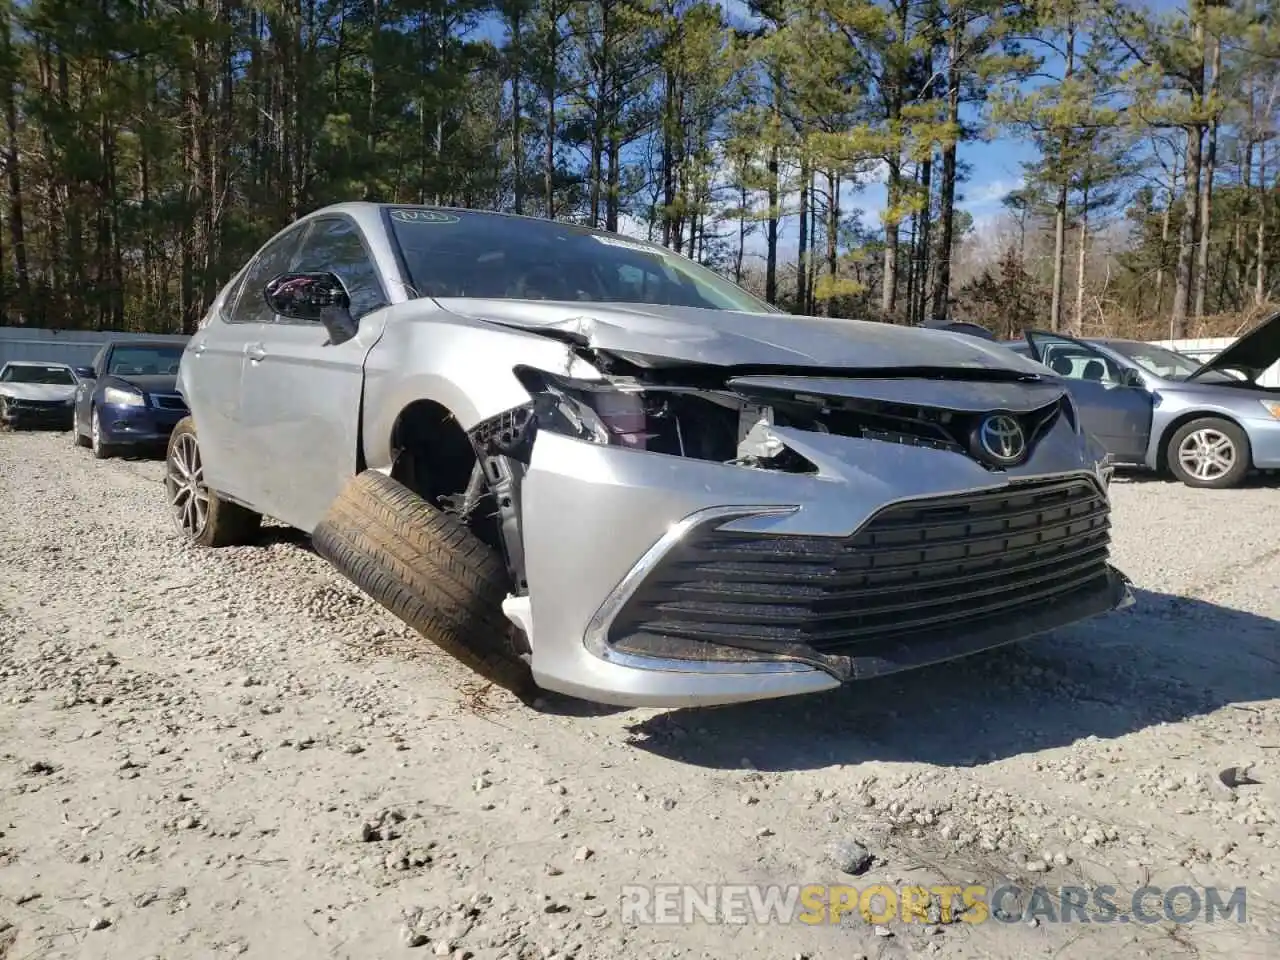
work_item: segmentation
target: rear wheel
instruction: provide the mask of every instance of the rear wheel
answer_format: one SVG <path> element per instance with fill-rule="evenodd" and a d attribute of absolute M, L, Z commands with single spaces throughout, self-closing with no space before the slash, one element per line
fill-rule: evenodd
<path fill-rule="evenodd" d="M 366 471 L 350 481 L 312 535 L 315 550 L 362 590 L 432 642 L 490 680 L 523 697 L 532 694 L 534 686 L 530 669 L 520 656 L 524 648 L 521 637 L 501 609 L 510 588 L 509 576 L 501 556 L 477 537 L 456 517 L 438 510 L 398 482 L 375 471 Z"/>
<path fill-rule="evenodd" d="M 170 436 L 166 457 L 165 488 L 170 511 L 178 528 L 186 538 L 202 546 L 219 547 L 246 543 L 253 539 L 261 525 L 262 515 L 222 498 L 206 484 L 204 477 L 204 467 L 193 419 L 187 416 L 176 425 Z"/>
<path fill-rule="evenodd" d="M 73 410 L 71 422 L 71 438 L 74 445 L 78 447 L 88 447 L 90 443 L 89 439 L 80 432 L 78 414 Z"/>
<path fill-rule="evenodd" d="M 1185 484 L 1192 487 L 1224 489 L 1238 486 L 1245 478 L 1251 462 L 1251 450 L 1247 436 L 1236 424 L 1218 417 L 1205 417 L 1188 422 L 1175 431 L 1170 438 L 1166 452 L 1168 465 L 1175 477 Z"/>

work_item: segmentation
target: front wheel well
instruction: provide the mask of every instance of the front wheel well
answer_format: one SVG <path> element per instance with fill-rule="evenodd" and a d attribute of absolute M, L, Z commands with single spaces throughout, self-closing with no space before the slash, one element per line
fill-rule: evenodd
<path fill-rule="evenodd" d="M 391 441 L 392 467 L 391 476 L 438 509 L 440 498 L 463 492 L 468 486 L 476 461 L 475 451 L 469 438 L 452 412 L 442 405 L 431 400 L 418 400 L 408 405 L 398 416 L 392 428 Z"/>
<path fill-rule="evenodd" d="M 1169 470 L 1168 455 L 1168 445 L 1175 432 L 1186 424 L 1199 419 L 1218 419 L 1230 423 L 1245 433 L 1244 427 L 1237 419 L 1229 415 L 1214 411 L 1191 411 L 1181 414 L 1167 425 L 1162 434 L 1157 449 L 1157 472 L 1164 473 Z M 1250 461 L 1253 453 L 1250 449 Z"/>

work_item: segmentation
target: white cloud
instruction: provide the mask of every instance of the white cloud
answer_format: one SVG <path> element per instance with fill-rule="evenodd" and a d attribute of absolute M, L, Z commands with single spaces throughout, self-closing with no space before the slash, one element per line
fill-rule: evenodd
<path fill-rule="evenodd" d="M 970 187 L 964 191 L 964 199 L 961 203 L 967 208 L 978 208 L 999 205 L 1007 195 L 1022 186 L 1022 178 L 1014 179 L 997 178 L 986 183 Z"/>

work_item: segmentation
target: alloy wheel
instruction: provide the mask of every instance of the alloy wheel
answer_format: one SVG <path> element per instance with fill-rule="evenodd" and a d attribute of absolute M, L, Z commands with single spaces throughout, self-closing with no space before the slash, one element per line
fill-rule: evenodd
<path fill-rule="evenodd" d="M 101 430 L 99 414 L 96 408 L 92 411 L 91 426 L 91 436 L 92 448 L 95 456 L 100 456 L 102 451 L 102 445 Z"/>
<path fill-rule="evenodd" d="M 1236 448 L 1231 439 L 1216 429 L 1204 428 L 1187 435 L 1180 444 L 1177 453 L 1180 465 L 1190 476 L 1201 481 L 1213 481 L 1219 479 L 1231 470 L 1236 461 Z"/>
<path fill-rule="evenodd" d="M 203 532 L 208 521 L 209 491 L 203 480 L 203 466 L 196 437 L 189 433 L 185 433 L 175 438 L 167 458 L 165 484 L 171 511 L 180 530 L 191 539 L 199 537 Z"/>

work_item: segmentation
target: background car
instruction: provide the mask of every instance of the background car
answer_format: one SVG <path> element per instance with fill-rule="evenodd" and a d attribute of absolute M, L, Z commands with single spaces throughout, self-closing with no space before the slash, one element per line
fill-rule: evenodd
<path fill-rule="evenodd" d="M 1085 425 L 1105 447 L 1113 463 L 1169 472 L 1185 484 L 1196 487 L 1227 488 L 1239 485 L 1251 469 L 1280 470 L 1280 389 L 1259 386 L 1258 378 L 1280 358 L 1280 314 L 1276 314 L 1204 364 L 1170 350 L 1138 341 L 1119 339 L 1079 339 L 1042 331 L 1025 331 L 1023 341 L 1007 344 L 1013 350 L 1041 362 L 1065 379 Z"/>
<path fill-rule="evenodd" d="M 91 366 L 76 370 L 81 379 L 76 395 L 72 428 L 73 441 L 78 445 L 91 447 L 96 458 L 105 458 L 128 449 L 163 446 L 176 423 L 187 413 L 187 406 L 176 386 L 179 365 L 188 337 L 158 337 L 152 340 L 116 340 L 105 343 Z"/>
<path fill-rule="evenodd" d="M 77 378 L 72 368 L 66 364 L 28 361 L 10 361 L 0 371 L 0 423 L 11 427 L 44 426 L 66 429 L 71 425 Z"/>

